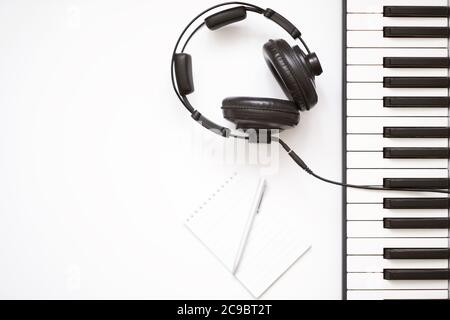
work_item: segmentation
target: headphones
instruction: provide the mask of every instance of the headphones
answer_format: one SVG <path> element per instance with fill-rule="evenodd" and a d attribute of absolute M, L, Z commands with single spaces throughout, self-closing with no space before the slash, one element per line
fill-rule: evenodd
<path fill-rule="evenodd" d="M 230 136 L 232 130 L 220 126 L 207 119 L 194 109 L 186 96 L 194 92 L 194 87 L 192 71 L 192 57 L 184 52 L 187 45 L 195 33 L 204 26 L 211 30 L 216 30 L 233 23 L 243 20 L 247 17 L 247 12 L 253 12 L 262 15 L 280 26 L 289 33 L 292 38 L 301 40 L 306 52 L 298 46 L 291 47 L 284 39 L 270 40 L 263 46 L 264 58 L 272 73 L 289 100 L 255 97 L 232 97 L 224 99 L 222 103 L 222 109 L 224 118 L 235 124 L 237 129 L 255 132 L 262 130 L 283 130 L 296 126 L 300 119 L 300 111 L 309 110 L 317 104 L 318 100 L 314 78 L 322 73 L 322 69 L 316 54 L 311 52 L 301 37 L 301 33 L 290 21 L 271 9 L 264 9 L 251 4 L 240 2 L 227 2 L 212 7 L 204 11 L 188 24 L 178 40 L 174 52 L 172 63 L 172 71 L 174 70 L 179 97 L 184 106 L 189 110 L 195 120 L 208 129 L 225 137 Z M 238 4 L 238 6 L 218 12 L 209 16 L 188 36 L 181 53 L 176 53 L 181 39 L 196 20 L 210 11 L 219 7 Z"/>
<path fill-rule="evenodd" d="M 300 112 L 309 110 L 317 104 L 318 98 L 315 83 L 315 77 L 321 75 L 323 71 L 319 60 L 316 54 L 310 51 L 299 30 L 287 19 L 272 9 L 263 9 L 255 5 L 243 2 L 224 2 L 206 9 L 189 22 L 178 38 L 171 58 L 171 78 L 173 88 L 179 100 L 190 113 L 193 119 L 207 129 L 226 138 L 242 139 L 258 143 L 265 143 L 278 142 L 294 161 L 298 165 L 309 174 L 324 182 L 344 187 L 371 190 L 387 190 L 441 193 L 450 194 L 449 190 L 431 189 L 418 189 L 388 188 L 376 186 L 362 186 L 333 181 L 322 177 L 312 171 L 301 158 L 281 139 L 272 135 L 272 131 L 280 131 L 294 127 L 300 122 Z M 205 26 L 211 30 L 216 30 L 231 24 L 244 20 L 247 16 L 247 11 L 259 14 L 274 22 L 282 28 L 295 40 L 299 40 L 304 50 L 297 45 L 292 47 L 288 42 L 282 39 L 270 40 L 264 44 L 263 49 L 264 58 L 273 75 L 289 100 L 255 97 L 233 97 L 225 98 L 222 103 L 222 109 L 224 118 L 235 124 L 237 129 L 243 131 L 245 135 L 235 133 L 229 128 L 218 125 L 204 116 L 192 106 L 187 96 L 194 92 L 194 88 L 192 68 L 192 57 L 184 51 L 194 35 Z M 182 40 L 195 22 L 210 12 L 224 6 L 236 6 L 208 16 L 188 35 L 180 52 L 178 52 Z"/>

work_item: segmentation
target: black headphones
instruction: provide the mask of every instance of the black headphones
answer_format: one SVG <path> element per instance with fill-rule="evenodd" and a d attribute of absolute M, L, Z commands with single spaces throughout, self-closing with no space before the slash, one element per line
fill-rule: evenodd
<path fill-rule="evenodd" d="M 300 111 L 309 110 L 317 104 L 318 100 L 315 83 L 315 77 L 322 74 L 322 67 L 316 54 L 311 52 L 301 36 L 301 32 L 288 19 L 271 9 L 264 9 L 252 4 L 241 2 L 225 2 L 206 9 L 189 22 L 180 35 L 173 51 L 171 62 L 171 76 L 173 88 L 180 101 L 191 114 L 192 118 L 207 129 L 226 138 L 230 137 L 260 143 L 278 142 L 289 155 L 301 168 L 314 177 L 327 183 L 345 187 L 372 190 L 393 190 L 440 193 L 449 194 L 449 190 L 388 188 L 376 186 L 362 186 L 333 181 L 322 177 L 313 172 L 299 156 L 280 138 L 272 136 L 273 129 L 279 131 L 296 126 L 300 119 Z M 248 11 L 262 15 L 282 27 L 292 38 L 301 42 L 305 51 L 298 46 L 291 47 L 284 39 L 270 40 L 263 46 L 264 59 L 289 100 L 255 97 L 233 97 L 224 99 L 222 103 L 223 114 L 225 118 L 235 124 L 236 128 L 245 131 L 246 135 L 232 133 L 230 128 L 223 127 L 206 118 L 192 106 L 187 96 L 194 92 L 194 87 L 192 69 L 192 57 L 184 51 L 195 33 L 205 26 L 211 30 L 216 30 L 225 26 L 245 19 Z M 211 11 L 221 7 L 232 5 L 238 5 L 206 17 L 188 36 L 180 52 L 178 50 L 184 37 L 195 22 Z"/>
<path fill-rule="evenodd" d="M 237 128 L 246 131 L 253 129 L 257 132 L 261 130 L 283 130 L 294 126 L 298 124 L 300 117 L 299 111 L 309 110 L 317 104 L 318 98 L 315 85 L 315 76 L 322 74 L 322 69 L 316 54 L 311 52 L 302 39 L 300 31 L 289 21 L 272 9 L 264 9 L 251 4 L 240 2 L 227 2 L 212 7 L 204 11 L 188 24 L 181 35 L 174 50 L 172 62 L 172 78 L 175 90 L 181 101 L 190 112 L 195 120 L 208 129 L 225 137 L 230 136 L 232 130 L 220 126 L 207 119 L 199 112 L 193 108 L 186 96 L 194 92 L 194 88 L 192 72 L 192 57 L 183 51 L 195 33 L 204 26 L 211 30 L 216 30 L 225 26 L 245 19 L 248 11 L 263 15 L 280 26 L 290 34 L 292 38 L 300 40 L 303 44 L 306 53 L 298 46 L 291 47 L 284 39 L 270 40 L 262 47 L 265 60 L 277 81 L 280 85 L 289 100 L 254 97 L 233 97 L 224 99 L 222 103 L 223 114 L 225 118 L 235 124 Z M 239 5 L 232 8 L 221 11 L 209 16 L 188 36 L 181 53 L 176 53 L 181 40 L 194 22 L 207 13 L 220 7 L 229 5 Z M 175 71 L 176 85 L 173 76 L 173 71 Z"/>

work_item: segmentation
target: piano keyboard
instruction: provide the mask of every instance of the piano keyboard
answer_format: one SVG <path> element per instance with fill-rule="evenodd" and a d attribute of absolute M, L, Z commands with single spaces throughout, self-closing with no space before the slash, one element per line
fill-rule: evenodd
<path fill-rule="evenodd" d="M 448 0 L 344 0 L 344 103 L 343 122 L 344 144 L 344 180 L 348 183 L 399 188 L 423 189 L 446 188 L 450 187 L 449 164 L 450 153 L 449 96 L 449 16 L 450 12 Z M 449 299 L 449 246 L 449 218 L 450 198 L 440 194 L 398 191 L 371 191 L 347 188 L 344 192 L 344 251 L 343 294 L 345 299 Z"/>

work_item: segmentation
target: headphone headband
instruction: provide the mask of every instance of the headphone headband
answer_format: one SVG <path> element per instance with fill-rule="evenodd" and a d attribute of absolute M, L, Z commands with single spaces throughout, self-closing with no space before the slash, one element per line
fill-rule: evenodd
<path fill-rule="evenodd" d="M 248 136 L 240 136 L 232 134 L 230 129 L 217 124 L 205 117 L 192 106 L 187 96 L 194 92 L 194 87 L 192 69 L 192 59 L 190 55 L 183 52 L 194 35 L 204 26 L 211 30 L 217 30 L 227 25 L 241 21 L 245 19 L 248 11 L 264 15 L 265 17 L 274 22 L 286 31 L 291 37 L 300 41 L 308 53 L 311 53 L 308 47 L 301 37 L 301 32 L 287 19 L 272 9 L 263 9 L 253 4 L 242 2 L 225 2 L 206 9 L 189 22 L 180 35 L 173 51 L 171 63 L 171 75 L 173 88 L 180 101 L 191 114 L 193 119 L 207 129 L 224 137 L 231 137 L 248 139 Z M 204 15 L 213 10 L 227 5 L 238 5 L 238 6 L 223 10 L 209 16 L 198 26 L 192 32 L 188 37 L 179 53 L 177 51 L 183 38 L 191 26 Z"/>

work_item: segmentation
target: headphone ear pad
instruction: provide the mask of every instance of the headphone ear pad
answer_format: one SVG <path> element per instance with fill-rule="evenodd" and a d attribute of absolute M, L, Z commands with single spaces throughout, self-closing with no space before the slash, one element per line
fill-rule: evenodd
<path fill-rule="evenodd" d="M 284 40 L 279 39 L 277 40 L 270 40 L 263 46 L 263 52 L 265 60 L 274 76 L 284 92 L 290 100 L 294 102 L 301 111 L 308 110 L 314 106 L 318 100 L 314 80 L 314 76 L 311 71 L 307 66 L 303 52 L 297 46 L 293 48 Z"/>
<path fill-rule="evenodd" d="M 285 100 L 266 98 L 244 97 L 233 97 L 224 99 L 222 104 L 223 116 L 228 120 L 234 123 L 238 127 L 236 128 L 245 130 L 250 129 L 273 129 L 283 130 L 295 126 L 299 123 L 300 117 L 297 107 L 293 102 Z"/>

